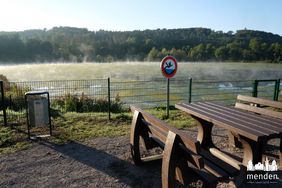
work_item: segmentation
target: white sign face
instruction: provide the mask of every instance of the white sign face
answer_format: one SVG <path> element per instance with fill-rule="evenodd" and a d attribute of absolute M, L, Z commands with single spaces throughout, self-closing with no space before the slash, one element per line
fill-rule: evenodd
<path fill-rule="evenodd" d="M 176 59 L 172 56 L 166 56 L 161 62 L 161 69 L 163 76 L 165 76 L 167 78 L 171 78 L 176 74 L 177 68 L 177 63 Z"/>

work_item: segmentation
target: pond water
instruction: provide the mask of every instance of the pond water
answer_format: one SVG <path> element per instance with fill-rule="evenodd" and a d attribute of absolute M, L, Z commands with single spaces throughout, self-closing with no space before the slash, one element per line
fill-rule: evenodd
<path fill-rule="evenodd" d="M 53 63 L 31 64 L 7 65 L 0 65 L 0 73 L 6 76 L 11 81 L 36 81 L 59 80 L 84 80 L 104 78 L 108 78 L 122 80 L 144 80 L 158 78 L 162 78 L 160 67 L 160 63 L 152 62 L 119 62 L 115 63 Z M 183 77 L 187 78 L 191 77 L 195 80 L 243 80 L 266 79 L 282 79 L 282 64 L 252 63 L 194 63 L 186 62 L 184 63 L 179 63 L 176 77 Z"/>

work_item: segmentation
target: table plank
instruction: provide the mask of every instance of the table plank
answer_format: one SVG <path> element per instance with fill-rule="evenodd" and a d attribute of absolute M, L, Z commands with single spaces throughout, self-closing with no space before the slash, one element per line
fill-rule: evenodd
<path fill-rule="evenodd" d="M 251 130 L 259 132 L 263 134 L 271 134 L 275 133 L 275 132 L 267 130 L 263 130 L 258 128 L 253 127 L 253 124 L 248 123 L 250 122 L 243 121 L 239 119 L 237 119 L 231 116 L 224 113 L 220 112 L 217 110 L 211 109 L 199 104 L 193 107 L 195 107 L 211 114 L 215 116 L 221 117 L 221 119 L 223 119 L 229 122 L 233 123 L 233 125 L 240 126 L 244 127 Z M 193 106 L 193 104 L 191 105 Z"/>
<path fill-rule="evenodd" d="M 187 104 L 184 103 L 180 104 L 176 104 L 175 107 L 197 117 L 201 118 L 205 120 L 224 127 L 228 129 L 236 132 L 243 136 L 247 137 L 253 140 L 258 141 L 259 138 L 266 137 L 273 134 L 279 134 L 279 132 L 278 131 L 274 131 L 250 127 L 250 123 L 248 122 L 242 121 L 238 121 L 238 119 L 230 118 L 230 114 L 229 116 L 224 115 L 222 112 L 217 112 L 213 110 L 205 108 L 203 104 L 197 103 Z"/>
<path fill-rule="evenodd" d="M 268 116 L 255 114 L 256 113 L 248 112 L 246 114 L 246 111 L 240 109 L 224 106 L 214 103 L 208 102 L 204 102 L 211 105 L 222 107 L 220 108 L 235 112 L 249 118 L 254 118 L 261 122 L 275 126 L 282 129 L 282 120 L 275 118 L 273 118 Z"/>
<path fill-rule="evenodd" d="M 256 119 L 256 117 L 246 117 L 245 114 L 241 114 L 237 112 L 239 111 L 231 111 L 231 108 L 222 108 L 222 106 L 214 106 L 213 104 L 209 103 L 198 103 L 205 107 L 215 110 L 220 113 L 225 115 L 225 116 L 238 122 L 250 125 L 250 128 L 257 129 L 264 131 L 266 131 L 266 133 L 275 134 L 279 134 L 277 133 L 282 132 L 282 123 L 281 126 L 274 125 L 276 124 L 269 123 Z"/>

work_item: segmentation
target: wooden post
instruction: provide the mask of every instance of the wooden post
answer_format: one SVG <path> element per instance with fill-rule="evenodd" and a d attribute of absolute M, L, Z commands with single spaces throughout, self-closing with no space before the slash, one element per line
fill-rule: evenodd
<path fill-rule="evenodd" d="M 52 130 L 51 115 L 51 109 L 50 104 L 51 106 L 50 101 L 50 99 L 49 92 L 47 92 L 48 105 L 48 109 L 49 121 L 49 132 L 51 137 L 52 135 Z"/>
<path fill-rule="evenodd" d="M 257 97 L 258 89 L 258 80 L 254 80 L 253 86 L 253 90 L 252 95 L 253 97 Z"/>
<path fill-rule="evenodd" d="M 189 95 L 188 98 L 189 96 L 188 101 L 190 104 L 192 101 L 192 78 L 189 78 Z"/>
<path fill-rule="evenodd" d="M 4 82 L 2 81 L 0 81 L 1 98 L 3 115 L 4 126 L 7 126 L 7 121 L 6 106 L 4 92 Z"/>
<path fill-rule="evenodd" d="M 280 85 L 280 79 L 279 79 L 275 81 L 275 86 L 273 99 L 274 101 L 278 101 L 279 97 Z"/>
<path fill-rule="evenodd" d="M 170 99 L 170 80 L 171 79 L 167 78 L 167 118 L 169 118 L 169 113 Z"/>
<path fill-rule="evenodd" d="M 108 118 L 110 121 L 111 117 L 111 98 L 110 93 L 111 95 L 110 90 L 110 78 L 108 78 Z"/>

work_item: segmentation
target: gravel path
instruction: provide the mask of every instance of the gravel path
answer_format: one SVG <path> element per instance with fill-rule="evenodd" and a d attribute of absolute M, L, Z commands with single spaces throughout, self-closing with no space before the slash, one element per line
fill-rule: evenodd
<path fill-rule="evenodd" d="M 106 137 L 91 139 L 81 142 L 73 142 L 63 145 L 56 145 L 42 141 L 34 143 L 32 147 L 15 153 L 0 155 L 0 187 L 29 187 L 111 187 L 161 187 L 161 179 L 160 175 L 161 167 L 161 162 L 150 163 L 143 166 L 135 166 L 132 161 L 130 153 L 129 142 L 129 136 L 110 138 Z M 214 142 L 221 147 L 238 155 L 242 155 L 241 151 L 237 149 L 227 148 L 227 137 L 225 131 L 217 128 L 214 132 Z M 196 129 L 191 129 L 186 133 L 196 139 Z M 232 187 L 231 183 L 222 183 L 217 187 Z M 199 185 L 199 181 L 192 184 L 195 186 Z M 253 187 L 248 185 L 242 187 Z"/>

